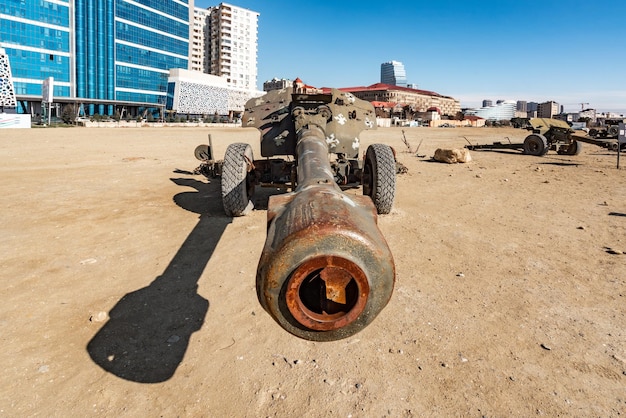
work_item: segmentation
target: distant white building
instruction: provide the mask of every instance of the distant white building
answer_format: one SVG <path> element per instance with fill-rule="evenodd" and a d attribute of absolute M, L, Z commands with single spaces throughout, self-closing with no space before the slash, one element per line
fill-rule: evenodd
<path fill-rule="evenodd" d="M 261 96 L 264 92 L 253 90 L 239 89 L 228 86 L 227 78 L 181 69 L 172 69 L 168 78 L 168 87 L 166 109 L 181 114 L 204 115 L 232 115 L 236 113 L 243 112 L 245 104 L 250 98 Z"/>
<path fill-rule="evenodd" d="M 276 90 L 285 89 L 283 88 L 291 87 L 293 83 L 292 80 L 288 79 L 279 79 L 275 77 L 272 80 L 268 80 L 264 82 L 263 86 L 263 90 L 267 92 L 269 91 Z"/>
<path fill-rule="evenodd" d="M 509 120 L 515 117 L 516 109 L 517 105 L 516 101 L 508 100 L 500 101 L 495 105 L 488 106 L 475 109 L 469 109 L 465 111 L 465 115 L 474 115 L 487 120 L 497 121 L 498 120 Z"/>

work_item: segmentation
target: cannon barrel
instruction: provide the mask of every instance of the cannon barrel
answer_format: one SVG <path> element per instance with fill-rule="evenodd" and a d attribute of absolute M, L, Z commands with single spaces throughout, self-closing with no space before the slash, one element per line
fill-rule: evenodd
<path fill-rule="evenodd" d="M 298 181 L 296 189 L 288 194 L 271 196 L 268 204 L 267 237 L 257 270 L 257 295 L 262 306 L 284 329 L 301 338 L 317 341 L 328 341 L 346 338 L 365 328 L 387 304 L 391 296 L 395 280 L 395 266 L 389 246 L 377 225 L 377 210 L 370 197 L 344 194 L 334 180 L 328 156 L 329 151 L 323 127 L 311 123 L 298 128 L 296 147 Z"/>

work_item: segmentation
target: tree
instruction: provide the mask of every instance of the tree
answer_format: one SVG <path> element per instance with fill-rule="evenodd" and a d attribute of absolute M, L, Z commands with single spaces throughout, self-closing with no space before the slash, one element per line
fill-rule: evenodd
<path fill-rule="evenodd" d="M 72 124 L 75 122 L 78 111 L 78 107 L 73 104 L 69 104 L 64 106 L 61 114 L 61 118 L 65 124 Z"/>

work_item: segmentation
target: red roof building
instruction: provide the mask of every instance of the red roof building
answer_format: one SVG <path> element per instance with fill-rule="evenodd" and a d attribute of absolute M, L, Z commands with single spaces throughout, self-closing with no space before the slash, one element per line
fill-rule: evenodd
<path fill-rule="evenodd" d="M 440 114 L 453 116 L 460 112 L 460 102 L 452 97 L 442 95 L 436 92 L 392 85 L 381 83 L 377 83 L 369 86 L 347 87 L 338 89 L 353 94 L 358 98 L 372 102 L 387 102 L 404 106 L 412 106 L 418 112 L 424 112 L 431 108 L 436 108 Z M 329 91 L 329 88 L 323 88 L 322 91 Z"/>

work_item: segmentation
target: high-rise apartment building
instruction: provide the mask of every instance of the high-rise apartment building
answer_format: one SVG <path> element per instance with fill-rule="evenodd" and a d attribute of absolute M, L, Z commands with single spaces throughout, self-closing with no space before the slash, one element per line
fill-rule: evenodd
<path fill-rule="evenodd" d="M 537 111 L 537 117 L 542 118 L 551 118 L 555 115 L 560 114 L 560 107 L 558 103 L 551 101 L 538 104 Z"/>
<path fill-rule="evenodd" d="M 408 86 L 407 85 L 407 81 L 406 74 L 404 66 L 401 62 L 397 61 L 389 61 L 381 64 L 381 83 L 386 84 L 404 87 Z"/>
<path fill-rule="evenodd" d="M 207 58 L 205 42 L 208 27 L 207 23 L 209 16 L 209 10 L 201 8 L 194 8 L 193 13 L 192 32 L 190 41 L 190 55 L 189 70 L 201 72 L 207 72 L 206 69 L 210 66 Z"/>
<path fill-rule="evenodd" d="M 225 77 L 229 87 L 247 90 L 256 90 L 257 76 L 257 51 L 258 13 L 250 10 L 225 3 L 209 8 L 208 30 L 207 51 L 210 63 L 207 73 Z"/>
<path fill-rule="evenodd" d="M 482 107 L 489 107 L 493 105 L 493 104 L 492 100 L 486 99 L 482 101 Z"/>

